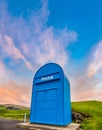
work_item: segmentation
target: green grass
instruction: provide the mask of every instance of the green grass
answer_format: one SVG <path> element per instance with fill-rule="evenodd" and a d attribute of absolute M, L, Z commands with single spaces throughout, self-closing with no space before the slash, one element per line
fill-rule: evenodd
<path fill-rule="evenodd" d="M 81 123 L 81 128 L 82 126 L 83 130 L 102 130 L 102 102 L 96 101 L 86 101 L 84 102 L 73 102 L 72 105 L 72 110 L 75 112 L 83 113 L 84 114 L 90 116 L 90 117 L 86 119 Z M 27 109 L 23 107 L 22 106 L 20 110 L 10 110 L 6 109 L 6 106 L 4 106 L 0 105 L 0 117 L 3 118 L 7 118 L 14 119 L 23 120 L 24 116 L 24 112 L 25 113 L 27 114 L 27 118 L 29 121 L 29 109 Z"/>
<path fill-rule="evenodd" d="M 7 118 L 19 120 L 23 120 L 24 118 L 24 113 L 26 113 L 27 120 L 29 120 L 29 109 L 25 109 L 23 108 L 19 110 L 10 110 L 5 108 L 7 107 L 0 105 L 0 118 Z"/>
<path fill-rule="evenodd" d="M 90 118 L 86 119 L 81 123 L 81 127 L 85 130 L 102 130 L 102 102 L 96 101 L 87 101 L 83 102 L 73 102 L 72 105 L 72 109 L 73 111 L 82 113 L 86 114 L 90 116 Z"/>

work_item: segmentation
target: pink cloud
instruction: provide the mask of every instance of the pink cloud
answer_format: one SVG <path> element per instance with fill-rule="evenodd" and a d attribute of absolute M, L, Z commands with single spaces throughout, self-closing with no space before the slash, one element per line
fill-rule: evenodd
<path fill-rule="evenodd" d="M 1 37 L 1 45 L 4 49 L 6 53 L 6 56 L 9 56 L 15 59 L 15 60 L 22 59 L 25 63 L 28 68 L 32 70 L 33 70 L 33 68 L 30 62 L 28 61 L 27 60 L 23 55 L 18 48 L 16 48 L 13 42 L 13 40 L 10 36 L 6 35 L 5 35 L 1 36 Z M 4 42 L 2 42 L 2 41 L 6 41 Z"/>
<path fill-rule="evenodd" d="M 68 45 L 72 42 L 75 42 L 77 39 L 77 35 L 75 31 L 68 30 L 68 28 L 56 29 L 52 26 L 47 26 L 48 17 L 50 13 L 48 9 L 48 1 L 42 0 L 41 3 L 41 8 L 40 8 L 35 12 L 31 15 L 29 15 L 29 21 L 26 21 L 22 16 L 20 17 L 14 18 L 8 11 L 8 10 L 1 6 L 1 9 L 5 10 L 0 12 L 2 17 L 0 18 L 1 32 L 0 31 L 1 37 L 0 42 L 4 51 L 5 55 L 6 58 L 7 56 L 12 57 L 12 58 L 19 61 L 20 59 L 23 60 L 27 68 L 31 70 L 37 66 L 44 64 L 47 62 L 54 62 L 58 63 L 62 66 L 64 66 L 68 61 L 68 54 L 66 49 Z M 6 22 L 5 20 L 6 18 Z"/>
<path fill-rule="evenodd" d="M 4 63 L 0 61 L 0 78 L 1 80 L 4 76 L 5 78 L 6 73 L 4 64 L 2 64 Z"/>
<path fill-rule="evenodd" d="M 25 20 L 22 16 L 14 18 L 8 11 L 5 5 L 0 4 L 0 51 L 1 59 L 5 60 L 5 58 L 9 57 L 11 61 L 15 66 L 19 65 L 19 67 L 22 71 L 22 66 L 23 66 L 25 75 L 23 74 L 25 78 L 28 73 L 25 73 L 27 68 L 28 68 L 28 72 L 30 69 L 32 73 L 33 67 L 35 71 L 38 67 L 47 62 L 55 62 L 61 65 L 61 66 L 65 66 L 68 62 L 69 55 L 68 50 L 65 49 L 71 44 L 71 43 L 76 41 L 77 39 L 77 33 L 74 31 L 68 30 L 68 28 L 57 29 L 52 26 L 47 26 L 48 17 L 50 13 L 48 9 L 48 5 L 47 0 L 41 0 L 41 8 L 35 12 L 31 15 L 29 13 L 29 19 Z M 1 68 L 5 67 L 4 68 L 4 72 L 3 70 L 1 75 L 5 74 L 4 75 L 4 78 L 7 79 L 3 84 L 0 81 L 0 97 L 2 97 L 0 100 L 1 103 L 10 103 L 26 105 L 29 104 L 30 98 L 29 98 L 31 94 L 29 88 L 30 84 L 29 82 L 29 85 L 23 85 L 23 80 L 25 84 L 27 83 L 26 79 L 25 82 L 23 76 L 19 81 L 18 79 L 18 83 L 15 82 L 19 76 L 20 75 L 22 75 L 22 73 L 16 73 L 14 69 L 9 70 L 9 68 L 12 68 L 12 64 L 8 64 L 9 67 L 7 68 L 1 64 Z M 32 75 L 30 75 L 30 78 L 32 78 Z M 26 96 L 25 93 L 29 93 Z M 16 67 L 14 68 L 17 69 Z"/>
<path fill-rule="evenodd" d="M 97 100 L 96 93 L 95 89 L 89 89 L 85 91 L 81 91 L 79 88 L 79 90 L 73 93 L 73 101 L 83 101 L 92 100 Z M 99 96 L 101 96 L 100 94 Z M 95 98 L 96 96 L 96 99 Z"/>
<path fill-rule="evenodd" d="M 41 42 L 42 42 L 40 46 L 38 46 L 35 52 L 36 52 L 37 56 L 37 58 L 40 60 L 36 61 L 40 64 L 43 64 L 47 62 L 55 62 L 61 65 L 61 66 L 65 66 L 63 65 L 67 64 L 68 60 L 67 62 L 68 58 L 68 54 L 66 50 L 66 48 L 70 43 L 71 42 L 76 41 L 77 39 L 77 35 L 76 33 L 72 31 L 67 31 L 69 30 L 65 29 L 58 31 L 60 30 L 56 30 L 52 27 L 47 28 L 43 33 L 41 33 L 39 38 Z"/>
<path fill-rule="evenodd" d="M 99 82 L 97 79 L 93 78 L 91 78 L 83 77 L 83 79 L 77 80 L 77 77 L 74 84 L 72 82 L 71 87 L 71 97 L 72 101 L 82 101 L 93 100 L 97 100 L 102 99 L 101 96 L 102 98 L 101 94 L 102 90 L 100 88 L 100 92 L 96 87 Z"/>
<path fill-rule="evenodd" d="M 87 75 L 87 71 L 84 71 L 88 69 L 86 68 L 84 68 L 83 71 L 79 72 L 81 71 L 76 72 L 78 73 L 72 77 L 70 77 L 71 91 L 71 97 L 72 101 L 76 101 L 91 100 L 98 100 L 99 98 L 100 96 L 101 98 L 101 94 L 98 95 L 97 89 L 96 85 L 97 86 L 98 83 L 99 85 L 100 79 L 98 79 L 98 78 L 94 76 L 90 77 Z"/>
<path fill-rule="evenodd" d="M 5 104 L 15 104 L 29 106 L 30 102 L 31 88 L 30 86 L 24 86 L 16 83 L 12 81 L 8 81 L 6 84 L 0 85 L 0 95 L 1 99 L 0 97 L 0 103 Z"/>
<path fill-rule="evenodd" d="M 25 80 L 23 78 L 21 79 L 14 74 L 13 71 L 7 69 L 2 61 L 0 61 L 0 104 L 15 104 L 29 106 L 30 104 L 31 87 L 32 86 L 31 83 L 31 81 Z"/>
<path fill-rule="evenodd" d="M 89 77 L 95 75 L 98 70 L 102 69 L 102 41 L 101 41 L 99 42 L 98 42 L 93 51 L 93 55 L 92 60 L 89 65 L 88 70 L 88 75 Z"/>
<path fill-rule="evenodd" d="M 1 60 L 0 63 L 0 84 L 3 83 L 7 82 L 9 79 L 10 75 L 10 71 L 6 69 L 6 68 L 3 62 Z M 9 76 L 8 77 L 8 75 L 9 75 Z"/>
<path fill-rule="evenodd" d="M 102 69 L 102 41 L 99 42 L 91 49 L 89 58 L 86 59 L 87 66 L 84 67 L 79 70 L 81 71 L 75 72 L 75 73 L 71 79 L 71 90 L 72 100 L 75 101 L 92 100 L 102 100 L 102 77 L 101 73 Z"/>

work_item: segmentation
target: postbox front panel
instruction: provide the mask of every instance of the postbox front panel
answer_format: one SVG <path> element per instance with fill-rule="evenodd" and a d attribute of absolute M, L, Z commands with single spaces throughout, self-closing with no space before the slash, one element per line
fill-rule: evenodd
<path fill-rule="evenodd" d="M 35 120 L 38 122 L 44 123 L 45 122 L 47 123 L 52 122 L 52 123 L 57 121 L 57 113 L 56 109 L 57 111 L 57 105 L 56 107 L 57 103 L 57 97 L 56 99 L 57 95 L 57 89 L 45 89 L 47 90 L 36 91 L 36 101 L 35 99 L 36 103 L 35 102 L 36 106 L 35 115 Z"/>
<path fill-rule="evenodd" d="M 34 102 L 35 106 L 34 117 L 35 122 L 41 123 L 56 124 L 60 121 L 59 115 L 62 114 L 60 109 L 63 109 L 60 107 L 59 109 L 59 103 L 62 107 L 63 106 L 61 101 L 60 103 L 60 101 L 62 98 L 62 94 L 59 93 L 62 91 L 61 83 L 60 74 L 53 74 L 55 78 L 52 79 L 52 77 L 48 82 L 48 78 L 46 83 L 45 79 L 44 82 L 40 82 L 42 77 L 38 78 L 37 81 L 36 83 L 35 81 L 35 85 L 34 89 L 35 93 L 34 99 L 35 98 Z M 46 77 L 45 75 L 44 77 Z"/>

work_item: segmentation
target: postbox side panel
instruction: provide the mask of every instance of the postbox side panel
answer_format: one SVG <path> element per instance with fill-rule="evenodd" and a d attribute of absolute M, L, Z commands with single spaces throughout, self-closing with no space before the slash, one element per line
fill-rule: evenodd
<path fill-rule="evenodd" d="M 66 77 L 64 77 L 64 125 L 66 125 L 72 122 L 72 119 L 71 116 L 72 118 L 71 113 L 71 105 L 70 92 L 70 84 Z"/>

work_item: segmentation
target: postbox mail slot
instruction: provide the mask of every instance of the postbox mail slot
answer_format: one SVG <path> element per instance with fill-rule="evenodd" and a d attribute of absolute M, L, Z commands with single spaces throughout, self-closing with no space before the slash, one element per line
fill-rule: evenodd
<path fill-rule="evenodd" d="M 48 82 L 60 79 L 60 73 L 58 71 L 58 73 L 47 75 L 46 75 L 42 77 L 36 78 L 35 80 L 35 84 L 43 83 L 44 82 Z"/>

